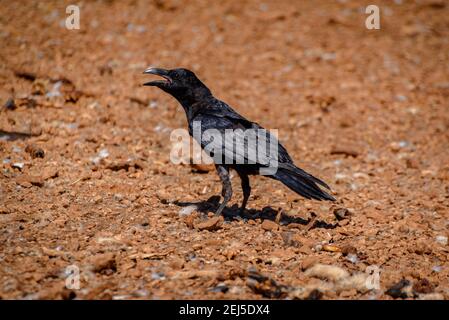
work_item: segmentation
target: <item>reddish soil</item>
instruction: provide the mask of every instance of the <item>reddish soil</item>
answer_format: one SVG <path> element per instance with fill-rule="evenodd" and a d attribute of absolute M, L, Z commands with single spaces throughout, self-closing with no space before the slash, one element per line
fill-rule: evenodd
<path fill-rule="evenodd" d="M 375 1 L 381 7 L 381 30 L 365 29 L 365 7 L 374 1 L 198 1 L 185 5 L 183 1 L 110 1 L 82 1 L 80 30 L 65 29 L 65 1 L 4 1 L 0 7 L 0 261 L 0 297 L 4 299 L 173 299 L 212 299 L 307 298 L 338 299 L 449 298 L 449 133 L 449 4 L 445 1 Z M 147 66 L 184 67 L 194 70 L 216 95 L 245 116 L 268 128 L 279 129 L 279 137 L 299 166 L 330 183 L 338 203 L 307 201 L 280 184 L 260 176 L 251 179 L 253 190 L 247 212 L 242 216 L 235 215 L 242 196 L 238 177 L 233 177 L 234 197 L 223 219 L 210 220 L 222 185 L 214 171 L 200 173 L 195 167 L 170 163 L 170 130 L 187 127 L 184 112 L 175 100 L 159 90 L 140 86 L 151 77 L 141 74 Z M 74 265 L 81 271 L 80 290 L 66 288 L 67 266 Z M 368 266 L 379 269 L 380 288 L 365 287 Z M 200 203 L 196 211 L 184 208 L 190 203 Z"/>

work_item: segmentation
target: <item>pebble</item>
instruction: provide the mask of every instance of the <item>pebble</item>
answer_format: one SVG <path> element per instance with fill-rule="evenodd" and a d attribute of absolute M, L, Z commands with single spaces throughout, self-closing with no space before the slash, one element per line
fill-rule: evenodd
<path fill-rule="evenodd" d="M 437 242 L 443 245 L 447 245 L 448 243 L 448 237 L 440 235 L 436 237 L 436 242 Z"/>
<path fill-rule="evenodd" d="M 306 270 L 310 268 L 316 264 L 317 264 L 318 260 L 316 257 L 305 257 L 301 262 L 301 268 L 302 270 Z"/>
<path fill-rule="evenodd" d="M 16 179 L 16 183 L 23 187 L 30 187 L 33 185 L 41 187 L 44 185 L 44 180 L 41 176 L 37 176 L 25 174 L 23 174 Z"/>
<path fill-rule="evenodd" d="M 433 266 L 432 269 L 433 272 L 437 272 L 437 273 L 441 272 L 442 268 L 441 266 Z"/>
<path fill-rule="evenodd" d="M 341 248 L 342 250 L 343 255 L 351 255 L 349 254 L 357 255 L 357 249 L 354 247 L 350 245 L 346 245 Z"/>
<path fill-rule="evenodd" d="M 212 231 L 217 230 L 221 228 L 224 221 L 224 218 L 221 216 L 216 216 L 214 217 L 209 219 L 203 222 L 196 224 L 195 227 L 199 230 L 205 230 Z"/>
<path fill-rule="evenodd" d="M 358 258 L 356 254 L 348 254 L 346 257 L 347 260 L 354 264 L 358 262 Z"/>
<path fill-rule="evenodd" d="M 15 162 L 17 163 L 13 163 L 11 166 L 12 168 L 16 168 L 21 170 L 22 168 L 23 170 L 24 164 L 25 163 L 19 162 Z"/>
<path fill-rule="evenodd" d="M 274 222 L 270 220 L 265 219 L 261 225 L 262 229 L 266 230 L 267 231 L 277 231 L 279 229 L 279 225 Z"/>
<path fill-rule="evenodd" d="M 341 252 L 341 248 L 337 247 L 337 246 L 325 244 L 325 245 L 322 246 L 322 250 L 329 252 Z"/>
<path fill-rule="evenodd" d="M 109 151 L 106 149 L 101 149 L 98 154 L 98 155 L 92 158 L 91 157 L 91 161 L 95 164 L 99 164 L 99 162 L 103 159 L 108 157 L 109 155 Z"/>
<path fill-rule="evenodd" d="M 112 253 L 104 253 L 106 254 L 101 254 L 94 256 L 91 260 L 92 266 L 93 264 L 93 271 L 100 273 L 104 271 L 110 270 L 115 271 L 116 269 L 116 264 L 115 255 Z"/>
<path fill-rule="evenodd" d="M 154 272 L 151 274 L 151 278 L 154 280 L 165 280 L 165 274 L 162 272 Z"/>
<path fill-rule="evenodd" d="M 190 205 L 188 206 L 183 208 L 178 212 L 179 216 L 184 217 L 182 216 L 187 216 L 191 215 L 194 211 L 198 209 L 198 206 L 196 205 Z"/>
<path fill-rule="evenodd" d="M 12 110 L 16 109 L 17 106 L 16 105 L 14 99 L 10 98 L 6 101 L 6 102 L 3 107 L 8 110 Z"/>

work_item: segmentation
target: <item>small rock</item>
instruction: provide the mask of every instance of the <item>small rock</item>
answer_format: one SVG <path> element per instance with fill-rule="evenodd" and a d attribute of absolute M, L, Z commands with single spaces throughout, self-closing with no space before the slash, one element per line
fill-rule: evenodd
<path fill-rule="evenodd" d="M 401 224 L 398 229 L 398 230 L 403 233 L 407 233 L 411 230 L 410 229 L 406 224 Z"/>
<path fill-rule="evenodd" d="M 349 261 L 354 264 L 358 262 L 359 260 L 358 261 L 358 256 L 355 254 L 350 253 L 350 255 L 349 253 L 346 257 L 346 259 Z"/>
<path fill-rule="evenodd" d="M 185 263 L 185 260 L 179 257 L 173 257 L 169 262 L 169 266 L 172 268 L 176 270 L 179 270 L 183 268 Z"/>
<path fill-rule="evenodd" d="M 47 247 L 42 247 L 42 253 L 47 256 L 50 257 L 61 257 L 67 254 L 66 253 L 66 252 L 55 249 L 45 248 Z"/>
<path fill-rule="evenodd" d="M 395 299 L 399 298 L 403 298 L 404 299 L 412 296 L 410 288 L 411 288 L 410 283 L 410 281 L 404 279 L 390 287 L 385 293 L 389 295 Z"/>
<path fill-rule="evenodd" d="M 298 247 L 302 245 L 300 238 L 299 238 L 292 232 L 282 232 L 281 235 L 285 245 L 288 246 Z"/>
<path fill-rule="evenodd" d="M 308 300 L 319 300 L 323 297 L 323 293 L 317 289 L 313 289 L 308 295 L 305 299 Z"/>
<path fill-rule="evenodd" d="M 115 199 L 113 200 L 119 201 L 119 202 L 123 200 L 124 199 L 124 195 L 120 193 L 115 193 L 117 194 L 114 194 L 113 198 Z"/>
<path fill-rule="evenodd" d="M 301 268 L 302 270 L 306 270 L 312 267 L 316 264 L 317 264 L 318 260 L 316 257 L 305 257 L 301 262 Z"/>
<path fill-rule="evenodd" d="M 259 273 L 259 272 L 252 270 L 248 272 L 247 284 L 249 288 L 253 290 L 254 293 L 259 294 L 267 298 L 274 298 L 278 299 L 284 297 L 286 294 L 286 287 L 277 283 L 275 280 Z"/>
<path fill-rule="evenodd" d="M 447 245 L 448 243 L 448 237 L 440 235 L 436 237 L 436 242 L 440 243 L 438 244 Z"/>
<path fill-rule="evenodd" d="M 337 220 L 340 221 L 345 219 L 349 219 L 351 215 L 350 211 L 348 209 L 344 208 L 338 208 L 334 210 L 333 213 Z"/>
<path fill-rule="evenodd" d="M 116 160 L 109 162 L 105 161 L 106 165 L 106 168 L 115 171 L 125 170 L 126 171 L 139 170 L 143 169 L 144 165 L 143 165 L 142 161 L 129 159 L 125 160 L 121 159 L 122 160 Z M 104 158 L 103 156 L 102 159 Z"/>
<path fill-rule="evenodd" d="M 350 254 L 358 255 L 357 254 L 357 249 L 354 247 L 350 245 L 346 245 L 341 248 L 342 255 L 346 256 Z"/>
<path fill-rule="evenodd" d="M 16 162 L 18 163 L 12 163 L 11 166 L 12 168 L 16 168 L 17 169 L 22 170 L 24 166 L 24 163 L 20 162 Z"/>
<path fill-rule="evenodd" d="M 351 147 L 334 147 L 330 152 L 331 155 L 343 155 L 347 156 L 356 157 L 360 154 L 357 150 Z"/>
<path fill-rule="evenodd" d="M 93 164 L 99 164 L 101 160 L 107 158 L 109 155 L 109 151 L 106 149 L 101 149 L 98 154 L 98 155 L 90 159 L 91 160 Z"/>
<path fill-rule="evenodd" d="M 214 217 L 209 219 L 194 226 L 199 230 L 205 230 L 212 231 L 220 229 L 224 221 L 224 218 L 221 216 L 216 216 Z"/>
<path fill-rule="evenodd" d="M 76 298 L 76 292 L 72 290 L 70 290 L 66 288 L 64 288 L 61 292 L 61 298 L 64 300 L 72 300 Z"/>
<path fill-rule="evenodd" d="M 274 222 L 270 220 L 265 219 L 261 225 L 262 229 L 266 230 L 267 231 L 277 231 L 279 229 L 279 225 Z"/>
<path fill-rule="evenodd" d="M 91 262 L 93 266 L 93 271 L 100 273 L 102 273 L 110 271 L 115 272 L 116 270 L 116 262 L 115 255 L 112 253 L 104 253 L 106 254 L 101 254 L 97 255 L 92 258 Z"/>
<path fill-rule="evenodd" d="M 410 144 L 406 141 L 400 141 L 398 142 L 394 142 L 390 143 L 390 148 L 393 152 L 397 152 L 402 149 L 407 147 Z"/>
<path fill-rule="evenodd" d="M 425 242 L 424 241 L 420 241 L 415 244 L 415 245 L 412 249 L 415 253 L 420 255 L 425 254 L 430 254 L 432 251 L 431 247 Z"/>
<path fill-rule="evenodd" d="M 37 176 L 25 174 L 23 174 L 16 179 L 16 183 L 22 186 L 23 187 L 30 187 L 33 185 L 40 187 L 41 187 L 44 185 L 44 181 L 41 176 Z"/>
<path fill-rule="evenodd" d="M 151 278 L 154 280 L 165 280 L 165 274 L 162 272 L 154 272 L 151 274 Z"/>
<path fill-rule="evenodd" d="M 14 99 L 10 98 L 9 98 L 4 105 L 4 108 L 8 110 L 15 110 L 17 106 L 16 105 Z"/>
<path fill-rule="evenodd" d="M 191 229 L 195 228 L 194 227 L 194 221 L 197 216 L 196 214 L 192 214 L 190 215 L 189 215 L 185 218 L 184 219 L 185 224 Z"/>
<path fill-rule="evenodd" d="M 97 204 L 101 203 L 103 199 L 103 197 L 99 195 L 96 195 L 93 199 L 94 203 Z"/>
<path fill-rule="evenodd" d="M 196 172 L 201 173 L 205 173 L 216 170 L 215 169 L 215 166 L 212 164 L 191 164 L 192 169 Z"/>
<path fill-rule="evenodd" d="M 419 164 L 417 160 L 412 158 L 407 158 L 406 161 L 406 165 L 408 169 L 417 169 L 419 168 Z"/>
<path fill-rule="evenodd" d="M 304 245 L 302 246 L 297 250 L 301 253 L 308 255 L 312 254 L 313 252 L 310 246 L 308 245 Z"/>
<path fill-rule="evenodd" d="M 46 180 L 57 177 L 59 174 L 59 170 L 55 167 L 47 167 L 43 169 L 42 173 L 42 177 L 45 181 Z"/>
<path fill-rule="evenodd" d="M 190 205 L 186 207 L 185 207 L 180 210 L 178 214 L 182 217 L 183 216 L 187 216 L 191 215 L 194 211 L 198 209 L 198 206 L 196 205 Z"/>
<path fill-rule="evenodd" d="M 435 265 L 437 266 L 433 266 L 432 269 L 433 272 L 437 272 L 437 273 L 441 272 L 442 268 L 441 266 Z"/>
<path fill-rule="evenodd" d="M 210 292 L 220 292 L 225 293 L 229 291 L 229 287 L 226 284 L 222 283 L 216 286 L 207 290 Z"/>
<path fill-rule="evenodd" d="M 30 144 L 26 146 L 25 151 L 30 154 L 32 158 L 44 158 L 45 154 L 44 150 L 36 145 L 34 144 Z"/>
<path fill-rule="evenodd" d="M 432 293 L 434 291 L 434 287 L 427 279 L 423 278 L 416 282 L 413 286 L 413 291 L 417 293 L 426 294 Z"/>
<path fill-rule="evenodd" d="M 66 288 L 65 289 L 64 283 L 56 283 L 46 287 L 39 291 L 37 299 L 51 300 L 62 299 L 67 300 L 71 300 L 75 298 L 77 294 L 73 291 Z"/>
<path fill-rule="evenodd" d="M 0 214 L 9 214 L 10 212 L 10 210 L 4 205 L 0 204 Z"/>
<path fill-rule="evenodd" d="M 322 246 L 322 250 L 329 252 L 341 252 L 341 248 L 337 247 L 337 246 L 325 244 L 325 245 Z"/>

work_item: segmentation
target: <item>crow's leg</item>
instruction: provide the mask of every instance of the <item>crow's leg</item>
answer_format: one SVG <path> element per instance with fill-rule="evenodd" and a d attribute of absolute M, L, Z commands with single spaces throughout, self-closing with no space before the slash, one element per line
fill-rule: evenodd
<path fill-rule="evenodd" d="M 229 175 L 229 169 L 221 165 L 216 165 L 216 168 L 219 176 L 223 184 L 222 195 L 224 199 L 223 201 L 215 213 L 215 215 L 220 215 L 222 211 L 225 207 L 228 201 L 231 199 L 232 195 L 232 187 Z"/>
<path fill-rule="evenodd" d="M 240 209 L 240 213 L 241 215 L 244 211 L 246 207 L 251 192 L 251 188 L 248 175 L 244 173 L 240 172 L 238 172 L 239 176 L 241 180 L 241 185 L 243 193 L 243 200 L 242 205 Z"/>

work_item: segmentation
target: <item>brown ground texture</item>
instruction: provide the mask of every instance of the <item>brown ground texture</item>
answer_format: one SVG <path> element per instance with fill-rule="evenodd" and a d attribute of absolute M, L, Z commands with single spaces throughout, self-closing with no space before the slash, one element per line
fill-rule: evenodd
<path fill-rule="evenodd" d="M 2 1 L 0 7 L 0 281 L 0 299 L 370 299 L 449 299 L 448 237 L 449 233 L 449 98 L 449 4 L 445 1 L 375 1 L 381 9 L 381 30 L 368 30 L 365 25 L 367 2 L 361 1 L 144 1 L 84 1 L 80 3 L 81 23 L 79 31 L 65 29 L 67 1 Z M 222 186 L 214 170 L 170 163 L 170 131 L 186 127 L 185 113 L 176 101 L 159 90 L 140 85 L 153 77 L 141 73 L 149 65 L 170 68 L 182 66 L 191 69 L 210 87 L 214 94 L 245 116 L 267 128 L 279 129 L 279 136 L 298 166 L 330 183 L 337 203 L 304 200 L 278 182 L 258 176 L 251 179 L 253 190 L 247 211 L 240 216 L 236 213 L 242 197 L 238 176 L 233 176 L 234 196 L 221 221 L 212 217 Z M 80 271 L 80 289 L 66 284 L 74 275 L 69 270 Z"/>

